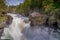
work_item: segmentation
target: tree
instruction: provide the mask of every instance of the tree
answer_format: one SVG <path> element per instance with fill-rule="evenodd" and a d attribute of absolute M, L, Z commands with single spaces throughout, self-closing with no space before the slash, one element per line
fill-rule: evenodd
<path fill-rule="evenodd" d="M 31 7 L 32 9 L 37 8 L 39 8 L 40 9 L 42 5 L 42 0 L 31 0 Z"/>
<path fill-rule="evenodd" d="M 4 0 L 0 0 L 0 12 L 5 11 L 7 11 L 7 6 L 5 4 Z"/>
<path fill-rule="evenodd" d="M 20 4 L 17 9 L 19 11 L 17 12 L 22 12 L 27 13 L 31 10 L 33 9 L 34 10 L 36 8 L 40 9 L 42 5 L 42 0 L 25 0 L 24 3 Z"/>
<path fill-rule="evenodd" d="M 44 11 L 44 12 L 48 14 L 48 13 L 51 14 L 49 13 L 55 9 L 56 8 L 52 5 L 54 5 L 53 1 L 54 2 L 53 0 L 43 0 L 42 4 Z"/>

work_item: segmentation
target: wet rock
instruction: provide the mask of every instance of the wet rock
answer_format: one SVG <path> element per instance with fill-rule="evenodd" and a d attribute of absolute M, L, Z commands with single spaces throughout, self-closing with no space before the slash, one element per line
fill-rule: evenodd
<path fill-rule="evenodd" d="M 5 22 L 1 23 L 0 24 L 0 37 L 1 37 L 4 30 L 4 26 L 5 28 L 7 26 Z"/>
<path fill-rule="evenodd" d="M 2 35 L 2 34 L 4 30 L 4 28 L 0 28 L 0 39 Z"/>
<path fill-rule="evenodd" d="M 3 28 L 7 26 L 6 23 L 7 22 L 3 22 L 1 23 L 0 24 L 0 28 Z"/>
<path fill-rule="evenodd" d="M 59 29 L 58 28 L 58 22 L 55 18 L 51 17 L 48 21 L 48 23 L 49 27 L 53 28 L 55 30 Z"/>
<path fill-rule="evenodd" d="M 6 24 L 9 25 L 12 23 L 13 18 L 12 17 L 8 15 L 7 18 Z"/>
<path fill-rule="evenodd" d="M 31 26 L 34 26 L 43 24 L 44 20 L 44 15 L 39 13 L 40 12 L 32 12 L 29 16 L 31 22 Z"/>
<path fill-rule="evenodd" d="M 60 30 L 60 21 L 58 21 L 58 26 Z"/>
<path fill-rule="evenodd" d="M 5 16 L 1 18 L 0 23 L 0 28 L 3 28 L 7 26 L 6 22 L 7 20 L 7 16 L 6 18 Z"/>
<path fill-rule="evenodd" d="M 46 27 L 50 26 L 49 25 L 49 17 L 47 15 L 43 18 L 45 18 L 45 22 L 42 24 Z"/>
<path fill-rule="evenodd" d="M 12 17 L 8 15 L 9 16 L 6 15 L 7 18 L 1 21 L 0 24 L 0 28 L 7 27 L 8 24 L 9 26 L 12 22 L 13 17 L 12 19 Z"/>

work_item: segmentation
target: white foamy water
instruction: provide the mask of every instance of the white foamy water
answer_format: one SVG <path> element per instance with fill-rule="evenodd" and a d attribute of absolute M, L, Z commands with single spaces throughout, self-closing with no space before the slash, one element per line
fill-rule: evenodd
<path fill-rule="evenodd" d="M 13 17 L 12 23 L 9 27 L 4 29 L 4 33 L 2 34 L 4 34 L 2 38 L 1 36 L 2 40 L 4 36 L 5 39 L 16 40 L 58 40 L 59 36 L 58 37 L 58 32 L 53 32 L 54 30 L 43 26 L 37 27 L 39 26 L 34 27 L 30 27 L 30 22 L 29 22 L 27 17 L 22 17 L 21 15 L 17 16 L 17 14 L 9 14 L 11 13 L 7 14 Z M 27 23 L 27 21 L 28 21 L 28 22 Z"/>
<path fill-rule="evenodd" d="M 17 40 L 21 40 L 21 38 L 23 34 L 22 35 L 22 31 L 25 27 L 29 27 L 30 22 L 26 23 L 25 24 L 24 20 L 28 20 L 28 18 L 26 17 L 19 17 L 21 18 L 17 17 L 17 15 L 16 14 L 12 14 L 8 13 L 7 15 L 11 15 L 9 16 L 13 17 L 12 23 L 8 28 L 4 28 L 4 33 L 3 34 L 4 36 L 0 38 L 4 39 Z"/>
<path fill-rule="evenodd" d="M 44 28 L 40 27 L 35 27 L 37 28 L 26 28 L 23 33 L 24 33 L 24 37 L 23 35 L 24 39 L 25 40 L 58 40 L 58 33 L 57 32 L 53 32 L 53 29 L 51 29 L 43 27 Z"/>

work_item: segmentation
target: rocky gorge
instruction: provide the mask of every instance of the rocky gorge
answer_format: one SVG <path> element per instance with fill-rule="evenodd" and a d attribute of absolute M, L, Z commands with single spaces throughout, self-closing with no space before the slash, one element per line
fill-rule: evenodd
<path fill-rule="evenodd" d="M 52 20 L 52 19 L 49 19 L 49 17 L 45 15 L 42 14 L 40 14 L 38 12 L 32 12 L 31 14 L 30 13 L 28 18 L 29 18 L 29 20 L 31 23 L 30 23 L 30 27 L 33 28 L 32 30 L 33 31 L 33 29 L 35 30 L 34 28 L 41 28 L 39 29 L 41 31 L 42 29 L 43 31 L 42 32 L 44 32 L 46 30 L 47 33 L 49 33 L 49 32 L 47 32 L 48 31 L 51 30 L 51 33 L 53 30 L 56 32 L 58 31 L 58 32 L 60 32 L 58 29 L 58 23 L 57 24 L 55 22 L 57 21 L 54 19 Z M 1 35 L 0 36 L 2 36 L 2 33 L 3 33 L 5 27 L 6 28 L 9 27 L 12 24 L 12 20 L 14 19 L 10 15 L 7 15 L 7 20 L 0 23 L 2 25 L 0 25 L 0 33 Z M 20 15 L 17 15 L 16 17 L 20 18 L 21 16 Z M 24 22 L 27 22 L 28 20 L 25 20 Z M 29 35 L 32 35 L 27 32 Z M 44 28 L 47 27 L 47 29 Z M 26 32 L 28 29 L 26 29 Z M 29 30 L 31 29 L 29 28 Z M 55 30 L 57 30 L 57 31 L 55 31 Z M 26 34 L 25 36 L 27 36 Z M 49 28 L 52 28 L 52 29 Z M 23 32 L 24 33 L 25 31 Z M 57 25 L 55 26 L 55 25 Z M 56 29 L 54 30 L 54 29 Z M 54 20 L 55 20 L 55 21 Z M 53 23 L 53 24 L 52 24 Z M 54 23 L 55 23 L 55 24 Z M 53 25 L 54 24 L 54 25 Z M 57 27 L 56 27 L 57 26 Z M 25 29 L 24 30 L 25 30 Z M 41 30 L 40 29 L 41 29 Z M 38 34 L 37 34 L 38 35 Z M 43 34 L 42 34 L 43 35 Z M 58 36 L 58 35 L 57 35 Z M 29 40 L 29 39 L 28 39 Z M 34 39 L 33 39 L 34 40 Z M 52 40 L 53 40 L 53 39 Z"/>
<path fill-rule="evenodd" d="M 3 32 L 5 27 L 9 26 L 12 22 L 12 17 L 6 14 L 1 14 L 5 16 L 1 17 L 4 19 L 1 21 L 0 22 L 0 38 Z"/>

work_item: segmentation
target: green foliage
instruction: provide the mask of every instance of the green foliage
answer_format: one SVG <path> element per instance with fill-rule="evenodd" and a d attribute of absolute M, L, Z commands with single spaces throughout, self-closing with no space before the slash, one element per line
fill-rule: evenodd
<path fill-rule="evenodd" d="M 55 9 L 56 8 L 52 5 L 54 5 L 53 0 L 44 0 L 42 3 L 43 8 L 45 13 L 50 13 L 51 11 Z"/>
<path fill-rule="evenodd" d="M 56 8 L 60 8 L 60 0 L 56 0 L 55 2 L 54 0 L 54 5 Z"/>
<path fill-rule="evenodd" d="M 31 3 L 31 7 L 32 9 L 36 8 L 36 7 L 40 9 L 42 5 L 42 0 L 32 0 Z"/>
<path fill-rule="evenodd" d="M 6 16 L 2 15 L 1 13 L 5 11 L 6 12 L 7 11 L 7 7 L 4 2 L 4 0 L 0 0 L 0 22 L 6 21 Z"/>
<path fill-rule="evenodd" d="M 54 14 L 51 16 L 53 16 L 57 19 L 55 20 L 60 20 L 60 9 L 55 9 L 54 12 L 53 10 L 51 14 Z"/>
<path fill-rule="evenodd" d="M 7 7 L 4 2 L 4 0 L 0 0 L 0 12 L 5 11 L 7 11 Z"/>
<path fill-rule="evenodd" d="M 25 2 L 20 4 L 19 7 L 18 5 L 16 11 L 23 14 L 23 15 L 29 12 L 29 8 L 31 4 L 31 0 L 25 0 Z"/>
<path fill-rule="evenodd" d="M 36 8 L 40 9 L 42 5 L 42 0 L 24 0 L 26 1 L 18 6 L 17 7 L 16 11 L 20 13 L 26 13 L 24 14 L 29 13 L 29 11 Z"/>
<path fill-rule="evenodd" d="M 16 11 L 20 13 L 23 13 L 24 12 L 23 7 L 20 3 L 19 7 L 18 5 Z"/>
<path fill-rule="evenodd" d="M 5 22 L 7 20 L 7 16 L 5 16 L 2 14 L 0 14 L 0 23 L 3 22 Z"/>

